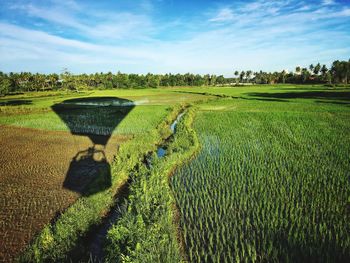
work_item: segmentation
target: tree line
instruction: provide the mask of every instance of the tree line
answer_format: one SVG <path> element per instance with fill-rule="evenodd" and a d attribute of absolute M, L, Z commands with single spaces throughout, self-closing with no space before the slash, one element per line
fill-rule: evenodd
<path fill-rule="evenodd" d="M 280 72 L 255 72 L 251 70 L 241 71 L 234 71 L 232 77 L 225 77 L 221 75 L 208 74 L 204 75 L 194 74 L 189 73 L 181 74 L 129 74 L 118 72 L 114 74 L 110 72 L 106 73 L 82 74 L 72 74 L 66 68 L 59 74 L 45 74 L 25 72 L 17 73 L 6 73 L 0 72 L 0 95 L 11 93 L 33 91 L 56 90 L 64 89 L 68 90 L 91 89 L 117 89 L 140 88 L 150 88 L 180 86 L 216 86 L 248 84 L 275 84 L 280 83 L 303 84 L 348 84 L 350 75 L 350 58 L 349 61 L 341 61 L 337 60 L 333 62 L 330 68 L 319 63 L 315 65 L 312 64 L 308 67 L 303 67 L 297 66 L 294 72 L 287 72 L 285 69 Z"/>

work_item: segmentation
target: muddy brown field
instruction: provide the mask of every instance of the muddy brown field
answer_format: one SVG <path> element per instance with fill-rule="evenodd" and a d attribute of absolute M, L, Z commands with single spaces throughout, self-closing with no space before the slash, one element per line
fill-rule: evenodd
<path fill-rule="evenodd" d="M 0 262 L 10 262 L 28 245 L 31 240 L 43 227 L 75 201 L 80 195 L 87 194 L 84 190 L 87 184 L 97 176 L 105 176 L 106 188 L 110 182 L 110 166 L 120 144 L 129 138 L 125 136 L 112 136 L 105 148 L 101 145 L 94 146 L 91 140 L 86 136 L 73 135 L 68 132 L 45 131 L 33 129 L 4 126 L 0 126 L 0 172 Z"/>

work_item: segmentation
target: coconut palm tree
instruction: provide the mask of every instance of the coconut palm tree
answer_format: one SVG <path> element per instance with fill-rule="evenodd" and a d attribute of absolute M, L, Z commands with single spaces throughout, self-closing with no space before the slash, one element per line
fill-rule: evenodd
<path fill-rule="evenodd" d="M 243 82 L 243 80 L 246 74 L 245 71 L 241 71 L 240 76 L 240 82 Z"/>
<path fill-rule="evenodd" d="M 312 74 L 314 69 L 314 65 L 312 63 L 309 67 L 310 73 Z"/>
<path fill-rule="evenodd" d="M 250 70 L 249 69 L 246 73 L 247 82 L 250 82 L 251 74 L 252 76 L 252 71 Z"/>

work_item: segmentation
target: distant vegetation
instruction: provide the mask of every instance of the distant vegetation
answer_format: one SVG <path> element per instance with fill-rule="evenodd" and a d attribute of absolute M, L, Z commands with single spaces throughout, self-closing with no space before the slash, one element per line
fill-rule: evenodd
<path fill-rule="evenodd" d="M 140 88 L 152 88 L 174 86 L 216 86 L 240 84 L 244 83 L 267 84 L 282 83 L 305 84 L 348 84 L 350 76 L 350 61 L 340 61 L 338 60 L 333 62 L 330 68 L 319 63 L 305 67 L 296 66 L 295 72 L 288 72 L 284 70 L 280 72 L 254 72 L 251 70 L 233 72 L 233 77 L 227 77 L 207 74 L 203 75 L 187 73 L 185 74 L 166 74 L 162 75 L 149 73 L 145 75 L 133 74 L 127 74 L 119 72 L 115 74 L 110 72 L 106 73 L 85 74 L 73 75 L 65 68 L 61 74 L 45 74 L 25 72 L 17 73 L 6 73 L 0 72 L 0 95 L 11 93 L 31 91 L 56 90 L 63 89 L 73 90 L 88 89 L 117 89 Z"/>

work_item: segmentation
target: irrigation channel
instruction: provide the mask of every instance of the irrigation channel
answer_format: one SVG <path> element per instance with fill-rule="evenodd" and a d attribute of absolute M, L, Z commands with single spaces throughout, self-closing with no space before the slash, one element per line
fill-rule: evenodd
<path fill-rule="evenodd" d="M 103 249 L 107 234 L 110 228 L 115 224 L 122 214 L 121 204 L 122 206 L 127 199 L 129 191 L 129 185 L 132 181 L 128 181 L 125 185 L 120 191 L 121 198 L 118 198 L 115 203 L 116 203 L 110 210 L 110 212 L 103 218 L 102 223 L 98 225 L 93 227 L 89 233 L 84 241 L 84 246 L 88 251 L 89 257 L 89 261 L 96 262 L 102 262 L 104 258 L 104 253 Z M 185 112 L 181 112 L 169 127 L 171 131 L 171 135 L 163 141 L 163 143 L 158 147 L 156 152 L 158 158 L 162 158 L 166 155 L 167 149 L 167 145 L 176 132 L 176 128 L 178 123 L 181 119 Z M 151 155 L 145 158 L 145 164 L 148 169 L 152 169 L 152 160 Z"/>

